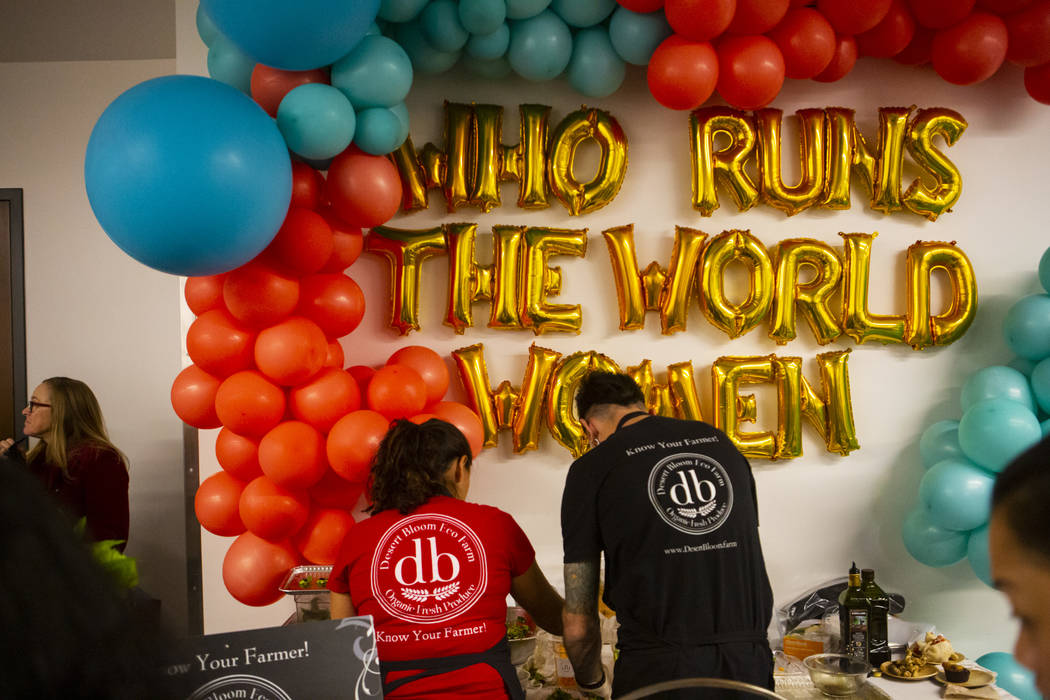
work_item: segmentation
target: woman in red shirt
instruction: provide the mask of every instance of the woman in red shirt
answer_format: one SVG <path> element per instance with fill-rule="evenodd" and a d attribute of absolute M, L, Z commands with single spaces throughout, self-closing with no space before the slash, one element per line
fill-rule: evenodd
<path fill-rule="evenodd" d="M 511 516 L 497 508 L 465 502 L 470 480 L 471 452 L 465 438 L 452 424 L 433 419 L 419 425 L 403 419 L 395 422 L 382 442 L 374 460 L 370 480 L 372 517 L 355 526 L 344 542 L 329 580 L 332 619 L 367 614 L 373 617 L 386 698 L 524 698 L 509 656 L 506 640 L 506 597 L 508 593 L 547 631 L 561 635 L 562 600 L 536 564 L 533 547 Z"/>

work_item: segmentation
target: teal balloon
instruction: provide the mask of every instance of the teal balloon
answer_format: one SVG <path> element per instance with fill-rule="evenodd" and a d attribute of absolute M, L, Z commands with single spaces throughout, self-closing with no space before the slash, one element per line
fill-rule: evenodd
<path fill-rule="evenodd" d="M 986 524 L 990 515 L 991 495 L 995 478 L 988 472 L 967 461 L 949 459 L 937 463 L 924 474 L 919 486 L 919 496 L 927 511 L 931 522 L 946 529 L 958 531 L 969 531 Z"/>
<path fill-rule="evenodd" d="M 413 80 L 413 70 L 412 63 L 406 50 L 394 40 L 380 35 L 367 35 L 348 54 L 333 64 L 331 71 L 331 84 L 344 93 L 355 109 L 374 107 L 389 107 L 403 101 L 410 91 Z"/>
<path fill-rule="evenodd" d="M 1050 357 L 1036 364 L 1033 368 L 1030 378 L 1032 392 L 1039 407 L 1045 413 L 1050 413 Z"/>
<path fill-rule="evenodd" d="M 460 21 L 465 29 L 472 34 L 489 34 L 497 30 L 507 20 L 507 12 L 504 0 L 459 0 L 458 12 Z"/>
<path fill-rule="evenodd" d="M 1042 255 L 1038 267 L 1038 276 L 1041 284 L 1044 290 L 1050 293 L 1050 247 Z"/>
<path fill-rule="evenodd" d="M 515 72 L 528 80 L 539 81 L 550 80 L 560 75 L 567 67 L 572 54 L 572 35 L 566 23 L 549 9 L 536 16 L 512 24 L 508 59 Z"/>
<path fill-rule="evenodd" d="M 199 4 L 196 13 L 196 25 L 199 36 L 204 44 L 210 47 L 215 39 L 222 35 L 218 28 L 204 10 L 203 4 Z"/>
<path fill-rule="evenodd" d="M 979 401 L 996 398 L 1004 398 L 1016 401 L 1032 411 L 1035 411 L 1035 402 L 1026 376 L 1019 371 L 1008 366 L 996 365 L 977 370 L 964 384 L 961 393 L 961 404 L 963 413 Z"/>
<path fill-rule="evenodd" d="M 495 59 L 504 56 L 509 48 L 510 38 L 510 29 L 508 23 L 504 23 L 495 31 L 488 34 L 471 36 L 466 45 L 466 53 L 477 59 Z"/>
<path fill-rule="evenodd" d="M 1040 700 L 1041 696 L 1036 685 L 1034 673 L 1023 666 L 1015 659 L 1013 655 L 1006 652 L 989 652 L 977 658 L 976 662 L 980 665 L 997 674 L 995 684 L 1022 700 Z"/>
<path fill-rule="evenodd" d="M 609 36 L 616 53 L 627 62 L 634 65 L 647 65 L 659 44 L 673 33 L 663 11 L 648 13 L 637 13 L 619 6 L 614 12 L 609 23 Z"/>
<path fill-rule="evenodd" d="M 942 567 L 956 563 L 966 556 L 968 537 L 968 533 L 945 529 L 933 523 L 924 509 L 920 506 L 906 517 L 902 525 L 901 538 L 909 554 L 922 564 L 933 567 Z"/>
<path fill-rule="evenodd" d="M 1035 414 L 1016 401 L 1003 398 L 994 398 L 977 402 L 963 415 L 959 425 L 959 442 L 964 454 L 977 465 L 996 472 L 1000 471 L 1015 457 L 1042 438 L 1041 428 Z"/>
<path fill-rule="evenodd" d="M 427 4 L 428 0 L 381 0 L 378 12 L 378 17 L 389 22 L 402 23 L 411 21 L 417 17 Z"/>
<path fill-rule="evenodd" d="M 377 107 L 363 110 L 358 113 L 357 118 L 358 125 L 354 138 L 354 143 L 363 151 L 372 155 L 385 155 L 397 149 L 404 141 L 408 134 L 407 123 L 390 108 Z"/>
<path fill-rule="evenodd" d="M 967 555 L 971 568 L 980 580 L 988 586 L 993 586 L 990 565 L 988 530 L 987 524 L 970 532 L 967 547 Z"/>
<path fill-rule="evenodd" d="M 332 158 L 344 150 L 354 138 L 356 126 L 356 117 L 354 109 L 344 94 L 336 88 L 326 84 L 311 83 L 298 86 L 287 93 L 280 103 L 276 116 L 277 124 L 290 150 L 303 157 L 314 161 Z"/>
<path fill-rule="evenodd" d="M 591 27 L 577 32 L 573 42 L 573 49 L 567 73 L 570 85 L 578 92 L 591 98 L 601 98 L 613 94 L 623 83 L 626 73 L 626 65 L 613 48 L 606 29 L 602 27 Z"/>
<path fill-rule="evenodd" d="M 1030 377 L 1036 363 L 1029 359 L 1017 357 L 1008 362 L 1006 365 L 1022 373 L 1027 377 Z"/>
<path fill-rule="evenodd" d="M 248 95 L 250 91 L 251 76 L 256 63 L 226 38 L 220 35 L 215 37 L 208 51 L 207 58 L 207 68 L 209 76 L 214 79 L 231 86 Z"/>
<path fill-rule="evenodd" d="M 566 23 L 574 27 L 581 28 L 591 27 L 601 22 L 610 15 L 617 6 L 616 0 L 553 0 L 550 6 Z"/>
<path fill-rule="evenodd" d="M 509 63 L 505 57 L 499 57 L 492 59 L 485 59 L 477 58 L 468 55 L 464 57 L 463 64 L 466 69 L 477 76 L 490 79 L 496 79 L 504 77 L 512 73 L 512 69 Z"/>
<path fill-rule="evenodd" d="M 414 71 L 425 74 L 434 75 L 446 72 L 454 66 L 459 59 L 462 52 L 457 50 L 448 52 L 438 50 L 428 42 L 418 22 L 410 22 L 396 26 L 394 37 L 410 58 Z"/>
<path fill-rule="evenodd" d="M 1025 297 L 1016 302 L 1008 311 L 1004 319 L 1003 328 L 1006 343 L 1014 353 L 1029 360 L 1038 361 L 1050 356 L 1050 297 L 1046 294 L 1039 294 Z"/>
<path fill-rule="evenodd" d="M 513 20 L 527 19 L 536 16 L 548 8 L 551 4 L 551 0 L 506 0 L 506 6 L 507 18 Z"/>
<path fill-rule="evenodd" d="M 925 430 L 920 438 L 919 444 L 920 458 L 924 468 L 928 469 L 939 462 L 948 459 L 966 459 L 959 444 L 958 435 L 959 422 L 955 420 L 942 420 L 931 425 Z"/>
<path fill-rule="evenodd" d="M 460 50 L 468 41 L 470 34 L 464 27 L 460 21 L 457 6 L 455 0 L 434 0 L 424 8 L 420 18 L 420 26 L 427 41 L 437 50 L 450 52 Z"/>

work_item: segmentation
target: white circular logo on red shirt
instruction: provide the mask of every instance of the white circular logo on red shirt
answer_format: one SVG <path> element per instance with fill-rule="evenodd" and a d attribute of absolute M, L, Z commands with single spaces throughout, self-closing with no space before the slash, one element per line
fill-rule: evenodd
<path fill-rule="evenodd" d="M 447 621 L 470 609 L 480 598 L 486 589 L 488 576 L 483 545 L 474 531 L 459 519 L 440 514 L 429 513 L 410 516 L 398 521 L 383 534 L 376 547 L 371 566 L 371 586 L 373 594 L 383 609 L 395 618 L 416 623 L 438 623 Z"/>

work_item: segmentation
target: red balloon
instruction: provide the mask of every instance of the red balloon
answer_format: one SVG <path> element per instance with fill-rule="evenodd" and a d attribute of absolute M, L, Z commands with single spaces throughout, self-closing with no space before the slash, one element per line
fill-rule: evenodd
<path fill-rule="evenodd" d="M 421 412 L 427 402 L 427 390 L 422 378 L 414 369 L 401 365 L 388 365 L 377 369 L 365 393 L 367 406 L 371 409 L 383 415 L 389 420 L 406 417 Z"/>
<path fill-rule="evenodd" d="M 941 29 L 957 23 L 970 14 L 975 4 L 975 0 L 907 0 L 917 24 L 930 29 Z"/>
<path fill-rule="evenodd" d="M 336 508 L 350 512 L 354 510 L 365 487 L 365 482 L 352 482 L 348 481 L 329 469 L 318 483 L 309 490 L 311 501 L 316 507 Z"/>
<path fill-rule="evenodd" d="M 725 32 L 731 34 L 763 34 L 775 26 L 783 19 L 789 8 L 790 0 L 736 0 L 736 9 L 732 20 Z"/>
<path fill-rule="evenodd" d="M 718 60 L 711 43 L 704 41 L 693 41 L 679 35 L 672 35 L 663 41 L 654 52 L 647 67 L 647 80 L 650 92 L 660 104 L 670 109 L 681 110 L 690 110 L 698 107 L 710 97 L 714 90 L 718 77 Z"/>
<path fill-rule="evenodd" d="M 292 313 L 298 303 L 299 291 L 299 283 L 297 279 L 280 272 L 267 265 L 257 261 L 253 261 L 228 273 L 223 286 L 223 299 L 232 316 L 252 328 L 257 328 L 272 325 Z"/>
<path fill-rule="evenodd" d="M 1050 62 L 1050 0 L 1040 0 L 1034 4 L 1018 12 L 1003 17 L 1008 31 L 1008 42 L 1007 59 L 1018 65 L 1026 67 L 1037 66 Z"/>
<path fill-rule="evenodd" d="M 288 92 L 301 85 L 311 83 L 329 83 L 329 75 L 321 68 L 303 71 L 294 71 L 282 70 L 264 65 L 260 63 L 255 65 L 251 75 L 250 90 L 252 98 L 272 117 L 276 117 L 278 108 L 281 101 Z"/>
<path fill-rule="evenodd" d="M 223 308 L 223 300 L 222 291 L 226 273 L 216 275 L 206 276 L 191 276 L 186 279 L 184 290 L 184 297 L 190 310 L 196 315 L 201 315 L 207 311 L 218 308 Z"/>
<path fill-rule="evenodd" d="M 216 437 L 215 448 L 216 458 L 224 471 L 243 483 L 247 483 L 256 478 L 263 475 L 258 460 L 258 442 L 237 434 L 223 426 Z"/>
<path fill-rule="evenodd" d="M 325 454 L 325 439 L 317 429 L 304 422 L 292 420 L 281 423 L 266 434 L 259 442 L 259 462 L 265 476 L 277 485 L 290 490 L 304 490 L 313 486 L 321 479 L 328 467 Z"/>
<path fill-rule="evenodd" d="M 321 172 L 315 169 L 305 162 L 292 160 L 292 184 L 291 207 L 307 208 L 312 210 L 319 208 L 324 188 L 324 178 Z"/>
<path fill-rule="evenodd" d="M 284 416 L 286 401 L 284 392 L 265 378 L 259 371 L 248 370 L 233 374 L 222 382 L 215 396 L 215 410 L 223 425 L 233 432 L 246 437 L 259 438 L 279 423 Z"/>
<path fill-rule="evenodd" d="M 284 597 L 279 587 L 289 570 L 300 563 L 300 556 L 288 542 L 272 543 L 247 532 L 238 537 L 230 546 L 224 558 L 222 570 L 223 580 L 228 592 L 237 600 L 245 605 L 256 606 L 270 605 Z"/>
<path fill-rule="evenodd" d="M 326 447 L 328 460 L 334 472 L 344 479 L 354 483 L 364 483 L 368 477 L 372 460 L 377 452 L 380 443 L 389 428 L 389 420 L 377 412 L 369 410 L 358 410 L 343 417 L 334 425 L 328 435 Z"/>
<path fill-rule="evenodd" d="M 362 396 L 366 395 L 368 386 L 376 372 L 374 368 L 363 365 L 356 365 L 349 367 L 345 370 L 355 379 L 361 392 Z"/>
<path fill-rule="evenodd" d="M 235 372 L 251 368 L 253 361 L 253 349 L 255 334 L 240 324 L 224 309 L 213 309 L 202 314 L 189 326 L 186 338 L 186 348 L 191 360 L 205 371 L 217 377 L 224 378 Z"/>
<path fill-rule="evenodd" d="M 421 413 L 410 417 L 407 419 L 416 424 L 420 425 L 430 420 L 434 419 L 441 420 L 435 414 L 431 413 Z"/>
<path fill-rule="evenodd" d="M 883 19 L 890 8 L 891 0 L 866 0 L 862 1 L 824 0 L 817 0 L 817 9 L 824 15 L 839 34 L 856 35 L 871 29 Z"/>
<path fill-rule="evenodd" d="M 664 10 L 668 22 L 676 34 L 697 42 L 709 41 L 723 33 L 732 21 L 736 8 L 737 0 L 666 0 Z"/>
<path fill-rule="evenodd" d="M 644 13 L 654 12 L 660 9 L 664 6 L 664 0 L 616 0 L 620 5 L 633 12 Z"/>
<path fill-rule="evenodd" d="M 917 25 L 916 31 L 911 41 L 905 49 L 893 57 L 894 61 L 906 65 L 923 65 L 930 62 L 934 30 Z"/>
<path fill-rule="evenodd" d="M 424 346 L 414 345 L 404 347 L 394 352 L 387 360 L 387 365 L 394 364 L 402 365 L 412 368 L 419 374 L 423 381 L 426 389 L 426 406 L 439 401 L 444 397 L 449 385 L 449 371 L 442 356 L 433 350 Z"/>
<path fill-rule="evenodd" d="M 766 36 L 727 36 L 720 42 L 717 51 L 719 64 L 718 93 L 733 106 L 742 109 L 757 109 L 770 103 L 778 94 L 784 81 L 785 67 L 783 56 L 775 43 Z"/>
<path fill-rule="evenodd" d="M 259 332 L 254 349 L 255 362 L 261 372 L 276 383 L 288 386 L 298 384 L 308 380 L 320 371 L 327 356 L 328 341 L 320 327 L 311 320 L 299 317 L 292 317 Z"/>
<path fill-rule="evenodd" d="M 234 536 L 242 534 L 246 529 L 239 515 L 239 499 L 246 484 L 223 471 L 210 476 L 199 485 L 194 500 L 195 514 L 202 527 L 213 534 L 221 536 Z"/>
<path fill-rule="evenodd" d="M 340 369 L 343 367 L 345 360 L 344 352 L 338 340 L 335 340 L 328 343 L 324 367 L 328 367 Z"/>
<path fill-rule="evenodd" d="M 290 408 L 296 418 L 309 424 L 323 433 L 328 433 L 334 424 L 345 415 L 359 409 L 361 402 L 360 390 L 354 378 L 342 369 L 334 368 L 322 369 L 318 375 L 308 382 L 294 388 L 290 392 Z"/>
<path fill-rule="evenodd" d="M 883 19 L 873 28 L 855 37 L 860 54 L 877 58 L 890 58 L 904 50 L 908 45 L 915 34 L 916 24 L 903 0 L 892 0 L 891 7 Z"/>
<path fill-rule="evenodd" d="M 323 216 L 313 210 L 291 206 L 281 227 L 272 241 L 261 255 L 267 263 L 294 276 L 306 275 L 317 271 L 328 261 L 334 248 L 334 241 L 331 228 Z"/>
<path fill-rule="evenodd" d="M 300 298 L 296 313 L 315 322 L 322 330 L 327 338 L 341 338 L 356 329 L 362 319 L 365 309 L 365 299 L 362 291 L 356 282 L 345 274 L 333 273 L 317 273 L 303 278 L 300 283 Z"/>
<path fill-rule="evenodd" d="M 333 565 L 343 542 L 355 523 L 351 514 L 344 510 L 327 508 L 313 510 L 307 522 L 295 537 L 293 543 L 305 559 L 316 565 Z"/>
<path fill-rule="evenodd" d="M 1050 63 L 1041 66 L 1029 67 L 1024 70 L 1024 83 L 1026 90 L 1031 97 L 1037 101 L 1044 104 L 1050 105 Z"/>
<path fill-rule="evenodd" d="M 935 34 L 932 45 L 931 58 L 934 69 L 944 80 L 957 85 L 969 85 L 985 80 L 996 72 L 1006 57 L 1008 37 L 1006 26 L 1000 17 L 984 12 L 975 12 L 957 25 L 939 31 Z"/>
<path fill-rule="evenodd" d="M 858 57 L 857 43 L 852 36 L 837 35 L 835 52 L 827 68 L 812 79 L 816 81 L 828 83 L 836 81 L 842 78 L 852 70 Z"/>
<path fill-rule="evenodd" d="M 401 205 L 402 187 L 396 166 L 385 157 L 369 155 L 351 147 L 334 158 L 328 170 L 327 193 L 334 211 L 342 220 L 355 227 L 369 228 L 383 224 L 395 215 Z"/>
<path fill-rule="evenodd" d="M 1032 0 L 977 0 L 977 6 L 982 9 L 993 13 L 1003 15 L 1018 11 L 1026 7 L 1031 4 Z"/>
<path fill-rule="evenodd" d="M 811 8 L 802 7 L 790 10 L 784 18 L 768 35 L 777 45 L 783 56 L 786 77 L 800 79 L 812 78 L 827 68 L 835 54 L 836 38 L 834 30 L 822 14 Z"/>
<path fill-rule="evenodd" d="M 174 411 L 183 422 L 199 429 L 208 429 L 220 427 L 220 419 L 216 412 L 217 393 L 220 387 L 220 379 L 209 374 L 195 365 L 190 365 L 182 370 L 173 381 L 170 398 Z"/>
<path fill-rule="evenodd" d="M 435 405 L 431 410 L 436 417 L 452 424 L 465 436 L 471 449 L 472 457 L 476 458 L 480 453 L 484 445 L 484 430 L 479 416 L 472 410 L 463 404 L 456 402 L 443 401 Z"/>
<path fill-rule="evenodd" d="M 354 227 L 347 224 L 340 219 L 330 207 L 324 207 L 318 211 L 329 224 L 333 233 L 333 252 L 329 259 L 321 268 L 320 272 L 342 273 L 357 260 L 363 249 L 363 235 L 360 227 Z"/>
<path fill-rule="evenodd" d="M 291 490 L 278 486 L 265 475 L 252 481 L 244 488 L 239 503 L 240 516 L 247 529 L 258 536 L 272 542 L 280 541 L 296 533 L 306 521 L 310 507 L 308 494 L 304 491 Z"/>

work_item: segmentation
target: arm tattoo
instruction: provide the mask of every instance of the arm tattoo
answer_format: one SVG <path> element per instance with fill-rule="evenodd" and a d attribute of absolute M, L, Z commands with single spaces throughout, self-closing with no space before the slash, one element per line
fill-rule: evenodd
<path fill-rule="evenodd" d="M 586 615 L 597 613 L 598 606 L 597 599 L 599 574 L 597 561 L 567 563 L 564 566 L 564 573 L 566 594 L 565 599 L 565 605 L 567 612 Z"/>
<path fill-rule="evenodd" d="M 601 656 L 601 641 L 597 599 L 599 572 L 598 560 L 568 563 L 563 566 L 566 591 L 564 613 L 565 625 L 563 641 L 578 680 L 584 683 L 590 683 L 598 680 L 602 675 Z"/>

